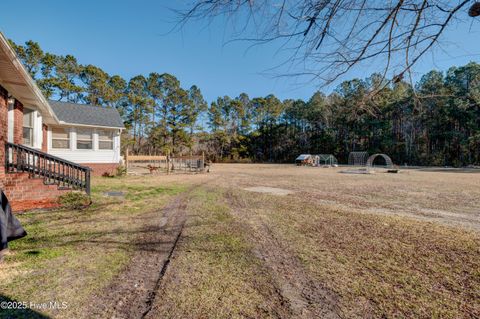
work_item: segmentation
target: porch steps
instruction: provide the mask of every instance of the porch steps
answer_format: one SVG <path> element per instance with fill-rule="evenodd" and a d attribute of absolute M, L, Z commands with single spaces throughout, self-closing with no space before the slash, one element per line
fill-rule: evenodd
<path fill-rule="evenodd" d="M 58 199 L 59 196 L 72 190 L 69 188 L 60 187 L 56 184 L 46 185 L 42 177 L 31 177 L 29 173 L 8 173 L 5 180 L 4 187 L 5 192 L 11 203 L 12 208 L 15 212 L 39 208 L 50 208 L 59 206 Z"/>
<path fill-rule="evenodd" d="M 5 168 L 2 172 L 4 190 L 11 203 L 13 211 L 26 210 L 40 208 L 48 208 L 58 206 L 58 197 L 66 192 L 74 190 L 84 191 L 90 195 L 90 168 L 86 167 L 52 155 L 26 146 L 5 142 Z"/>

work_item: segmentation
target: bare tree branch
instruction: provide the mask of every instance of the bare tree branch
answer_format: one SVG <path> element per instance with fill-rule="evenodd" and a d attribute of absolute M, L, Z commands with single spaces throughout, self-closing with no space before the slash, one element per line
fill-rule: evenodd
<path fill-rule="evenodd" d="M 243 22 L 241 35 L 231 40 L 243 40 L 254 41 L 254 45 L 279 41 L 282 48 L 291 51 L 291 55 L 281 66 L 294 71 L 286 73 L 304 76 L 314 76 L 310 79 L 319 81 L 319 87 L 331 84 L 360 64 L 375 63 L 376 71 L 382 70 L 385 78 L 390 75 L 394 81 L 400 81 L 407 72 L 411 75 L 411 68 L 428 52 L 434 47 L 453 20 L 468 19 L 467 10 L 471 17 L 480 15 L 480 5 L 473 0 L 391 0 L 387 1 L 371 0 L 196 0 L 189 11 L 179 13 L 179 26 L 183 27 L 189 20 L 196 19 L 214 18 L 219 16 L 234 17 Z M 459 15 L 465 8 L 465 14 L 461 19 Z"/>

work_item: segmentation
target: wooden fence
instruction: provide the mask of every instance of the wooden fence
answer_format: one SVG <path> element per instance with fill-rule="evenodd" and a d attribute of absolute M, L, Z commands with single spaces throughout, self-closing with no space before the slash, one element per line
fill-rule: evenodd
<path fill-rule="evenodd" d="M 206 167 L 204 154 L 198 156 L 194 155 L 186 156 L 153 155 L 130 155 L 127 149 L 124 158 L 127 171 L 135 165 L 141 167 L 149 169 L 151 173 L 158 171 L 164 171 L 168 174 L 172 172 L 204 172 Z"/>

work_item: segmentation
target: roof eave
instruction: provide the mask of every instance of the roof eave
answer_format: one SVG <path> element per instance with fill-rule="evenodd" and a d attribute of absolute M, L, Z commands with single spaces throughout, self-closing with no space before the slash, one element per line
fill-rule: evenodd
<path fill-rule="evenodd" d="M 58 121 L 58 124 L 68 126 L 76 126 L 87 127 L 98 128 L 117 129 L 122 130 L 127 129 L 124 127 L 118 127 L 110 126 L 96 125 L 86 124 L 74 123 L 62 121 Z"/>
<path fill-rule="evenodd" d="M 51 108 L 47 100 L 43 95 L 41 91 L 38 87 L 36 83 L 25 68 L 15 52 L 2 32 L 0 32 L 0 46 L 5 50 L 3 50 L 11 61 L 12 65 L 18 73 L 21 78 L 20 78 L 33 95 L 36 103 L 32 106 L 38 107 L 46 121 L 47 124 L 52 124 L 48 122 L 57 123 L 59 122 L 57 117 Z"/>

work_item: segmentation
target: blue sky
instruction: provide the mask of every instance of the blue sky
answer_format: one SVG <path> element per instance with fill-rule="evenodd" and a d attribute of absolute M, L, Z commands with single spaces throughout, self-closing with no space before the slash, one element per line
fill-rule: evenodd
<path fill-rule="evenodd" d="M 176 76 L 187 89 L 193 84 L 198 85 L 209 102 L 221 95 L 238 96 L 242 91 L 252 96 L 264 96 L 272 93 L 282 99 L 289 98 L 308 99 L 318 88 L 319 83 L 303 83 L 299 85 L 298 80 L 265 76 L 264 71 L 283 61 L 288 56 L 286 52 L 278 53 L 276 44 L 259 46 L 247 51 L 249 43 L 240 42 L 224 45 L 231 35 L 226 32 L 223 22 L 219 20 L 209 25 L 199 22 L 192 22 L 179 32 L 167 33 L 173 26 L 174 14 L 169 10 L 169 6 L 181 6 L 184 1 L 167 1 L 85 0 L 79 1 L 31 0 L 23 1 L 3 0 L 0 12 L 0 31 L 19 44 L 31 39 L 40 43 L 44 50 L 57 54 L 73 54 L 80 63 L 97 65 L 110 74 L 118 74 L 127 79 L 138 74 L 159 73 L 167 72 Z M 449 66 L 466 64 L 470 61 L 480 61 L 480 23 L 455 25 L 444 37 L 443 49 L 425 57 L 415 69 L 417 75 L 432 69 L 446 70 Z M 345 80 L 357 76 L 363 78 L 377 70 L 363 67 L 358 69 L 341 79 Z M 328 92 L 332 87 L 323 90 Z"/>

